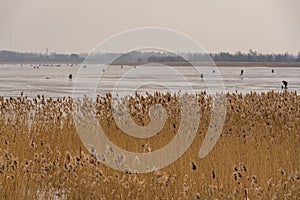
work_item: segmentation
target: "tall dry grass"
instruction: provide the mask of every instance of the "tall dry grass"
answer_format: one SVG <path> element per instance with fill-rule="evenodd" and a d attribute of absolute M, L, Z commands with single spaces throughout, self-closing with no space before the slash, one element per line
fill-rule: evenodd
<path fill-rule="evenodd" d="M 0 199 L 53 199 L 57 198 L 66 199 L 300 199 L 300 96 L 293 92 L 283 92 L 277 93 L 272 91 L 267 93 L 227 94 L 227 115 L 221 138 L 208 156 L 203 159 L 198 159 L 198 153 L 209 125 L 212 99 L 203 92 L 198 94 L 198 105 L 202 114 L 196 137 L 190 148 L 175 162 L 167 167 L 152 173 L 144 174 L 124 173 L 107 167 L 95 159 L 86 151 L 77 134 L 74 122 L 72 118 L 73 99 L 69 97 L 56 99 L 41 96 L 31 99 L 26 97 L 8 98 L 0 97 Z M 134 121 L 140 125 L 146 125 L 150 120 L 146 113 L 151 105 L 161 103 L 167 112 L 168 118 L 162 130 L 155 136 L 145 139 L 138 139 L 124 133 L 116 125 L 111 112 L 111 95 L 98 96 L 94 103 L 99 121 L 103 129 L 111 141 L 126 150 L 137 152 L 149 152 L 160 148 L 167 144 L 175 135 L 180 124 L 180 112 L 178 100 L 178 95 L 156 93 L 143 96 L 138 94 L 130 98 L 129 111 Z"/>

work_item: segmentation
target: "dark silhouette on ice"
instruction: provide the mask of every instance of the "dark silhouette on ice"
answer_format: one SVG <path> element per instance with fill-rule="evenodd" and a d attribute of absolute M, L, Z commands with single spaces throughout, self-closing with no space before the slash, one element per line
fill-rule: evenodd
<path fill-rule="evenodd" d="M 282 83 L 283 83 L 282 88 L 283 89 L 287 89 L 288 83 L 287 81 L 283 80 Z"/>

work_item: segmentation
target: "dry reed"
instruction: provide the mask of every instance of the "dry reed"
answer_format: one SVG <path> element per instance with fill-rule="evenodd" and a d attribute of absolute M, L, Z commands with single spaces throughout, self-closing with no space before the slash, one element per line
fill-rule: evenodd
<path fill-rule="evenodd" d="M 300 199 L 300 96 L 293 92 L 270 92 L 265 93 L 227 94 L 227 114 L 221 137 L 215 147 L 205 159 L 198 159 L 198 152 L 204 138 L 209 125 L 212 99 L 203 92 L 198 94 L 198 105 L 202 114 L 196 137 L 190 148 L 177 161 L 165 168 L 151 173 L 145 174 L 124 173 L 107 167 L 88 153 L 78 137 L 72 116 L 73 99 L 69 97 L 54 99 L 41 96 L 31 99 L 26 97 L 8 98 L 0 97 L 0 199 L 38 199 L 43 198 L 52 199 L 57 198 L 66 199 Z M 123 149 L 136 152 L 149 152 L 160 148 L 167 144 L 175 135 L 180 124 L 180 112 L 178 100 L 178 95 L 157 93 L 142 96 L 138 94 L 130 98 L 129 112 L 132 118 L 138 125 L 146 125 L 150 120 L 146 113 L 153 104 L 160 103 L 167 110 L 168 118 L 162 130 L 155 136 L 145 139 L 138 139 L 123 133 L 116 125 L 111 110 L 111 95 L 98 96 L 94 103 L 101 126 L 111 141 Z"/>

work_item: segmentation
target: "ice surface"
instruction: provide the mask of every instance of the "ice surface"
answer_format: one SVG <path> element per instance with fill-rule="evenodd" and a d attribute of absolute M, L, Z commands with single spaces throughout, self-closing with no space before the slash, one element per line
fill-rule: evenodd
<path fill-rule="evenodd" d="M 244 93 L 250 91 L 263 92 L 272 90 L 277 91 L 282 91 L 281 87 L 283 79 L 288 81 L 288 90 L 300 92 L 300 68 L 294 67 L 265 67 L 261 66 L 253 67 L 219 67 L 217 70 L 210 67 L 199 67 L 195 72 L 195 68 L 184 66 L 169 67 L 178 72 L 177 75 L 169 73 L 162 69 L 163 66 L 153 66 L 153 71 L 143 73 L 136 68 L 144 66 L 133 67 L 135 66 L 110 66 L 104 70 L 105 65 L 89 65 L 85 67 L 78 65 L 68 65 L 64 64 L 59 66 L 55 64 L 46 66 L 34 64 L 13 64 L 0 64 L 0 96 L 20 96 L 21 92 L 29 97 L 33 97 L 40 93 L 48 97 L 55 97 L 72 96 L 74 92 L 78 97 L 83 95 L 92 96 L 96 93 L 104 94 L 113 91 L 116 83 L 122 79 L 122 85 L 119 85 L 115 92 L 122 94 L 127 91 L 131 91 L 138 86 L 141 86 L 138 91 L 142 92 L 159 90 L 160 91 L 166 91 L 165 85 L 172 86 L 172 91 L 177 91 L 186 92 L 191 85 L 195 91 L 213 89 L 215 85 L 219 86 L 223 84 L 226 92 L 240 92 Z M 186 80 L 181 79 L 177 76 L 185 76 Z M 242 68 L 244 71 L 244 75 L 240 76 Z M 204 79 L 200 78 L 200 73 L 203 73 Z M 69 74 L 73 74 L 73 78 L 69 79 Z M 274 73 L 270 72 L 274 68 Z M 220 73 L 218 77 L 218 69 Z M 129 75 L 128 71 L 132 72 Z"/>

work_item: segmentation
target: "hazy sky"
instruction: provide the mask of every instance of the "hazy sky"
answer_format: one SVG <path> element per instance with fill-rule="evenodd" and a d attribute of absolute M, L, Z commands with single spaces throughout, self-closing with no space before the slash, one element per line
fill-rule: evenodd
<path fill-rule="evenodd" d="M 185 0 L 108 0 L 106 0 L 29 0 L 0 0 L 0 50 L 7 49 L 19 51 L 42 52 L 48 47 L 50 52 L 77 53 L 88 52 L 99 43 L 112 35 L 128 29 L 149 26 L 169 28 L 182 32 L 195 39 L 209 52 L 229 51 L 234 52 L 240 50 L 247 53 L 250 48 L 260 52 L 287 52 L 296 53 L 300 51 L 300 0 Z"/>

